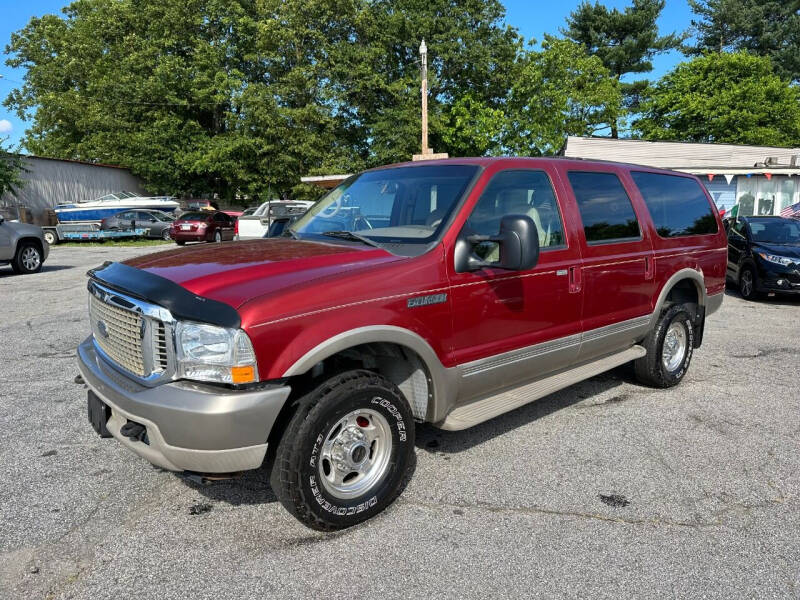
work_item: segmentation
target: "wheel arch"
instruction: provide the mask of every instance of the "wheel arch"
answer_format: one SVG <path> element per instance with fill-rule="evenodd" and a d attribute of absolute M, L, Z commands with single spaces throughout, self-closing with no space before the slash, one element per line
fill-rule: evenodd
<path fill-rule="evenodd" d="M 410 330 L 395 326 L 384 325 L 360 327 L 340 333 L 320 343 L 298 359 L 283 373 L 283 377 L 290 378 L 313 375 L 313 371 L 334 357 L 352 358 L 355 354 L 374 361 L 373 370 L 385 376 L 398 386 L 407 398 L 416 418 L 427 421 L 436 421 L 446 408 L 448 390 L 456 389 L 457 375 L 454 370 L 444 367 L 430 344 L 418 334 Z M 404 362 L 381 359 L 402 357 Z"/>
<path fill-rule="evenodd" d="M 660 293 L 656 303 L 650 325 L 652 329 L 663 311 L 671 302 L 673 298 L 696 303 L 700 313 L 704 312 L 708 298 L 703 273 L 697 270 L 689 268 L 685 268 L 676 272 L 667 280 Z M 693 297 L 687 296 L 693 292 Z"/>

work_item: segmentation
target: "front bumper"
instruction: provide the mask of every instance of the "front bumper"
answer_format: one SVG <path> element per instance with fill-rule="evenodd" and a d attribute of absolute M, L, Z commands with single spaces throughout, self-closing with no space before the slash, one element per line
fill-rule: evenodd
<path fill-rule="evenodd" d="M 758 271 L 758 275 L 756 283 L 756 289 L 761 292 L 800 293 L 800 269 L 796 268 L 779 265 L 761 260 L 757 260 Z"/>
<path fill-rule="evenodd" d="M 207 473 L 225 473 L 258 468 L 263 462 L 267 448 L 266 440 L 291 390 L 288 386 L 279 385 L 262 389 L 240 391 L 185 381 L 177 381 L 151 388 L 140 385 L 116 370 L 97 354 L 91 336 L 78 347 L 78 364 L 85 383 L 111 410 L 111 417 L 107 425 L 108 430 L 120 443 L 157 466 L 174 471 L 186 470 Z M 147 427 L 147 443 L 126 437 L 119 431 L 130 420 Z"/>

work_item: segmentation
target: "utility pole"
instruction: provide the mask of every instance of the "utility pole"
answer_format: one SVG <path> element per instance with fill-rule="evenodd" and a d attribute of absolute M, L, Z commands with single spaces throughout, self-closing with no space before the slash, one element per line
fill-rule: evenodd
<path fill-rule="evenodd" d="M 439 159 L 448 157 L 447 153 L 443 153 L 435 154 L 428 144 L 428 87 L 427 76 L 428 78 L 427 47 L 423 38 L 419 48 L 421 67 L 421 153 L 412 156 L 412 161 Z"/>
<path fill-rule="evenodd" d="M 429 154 L 428 141 L 428 120 L 427 97 L 427 47 L 423 38 L 419 49 L 421 64 L 421 96 L 422 118 L 422 129 L 421 154 L 425 155 Z"/>

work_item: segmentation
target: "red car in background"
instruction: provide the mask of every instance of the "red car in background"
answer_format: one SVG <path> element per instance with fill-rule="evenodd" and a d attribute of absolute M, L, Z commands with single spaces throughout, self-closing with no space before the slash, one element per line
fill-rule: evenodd
<path fill-rule="evenodd" d="M 170 238 L 176 241 L 177 245 L 183 245 L 187 242 L 220 242 L 234 239 L 236 219 L 220 211 L 192 211 L 183 214 L 173 222 L 170 228 Z"/>

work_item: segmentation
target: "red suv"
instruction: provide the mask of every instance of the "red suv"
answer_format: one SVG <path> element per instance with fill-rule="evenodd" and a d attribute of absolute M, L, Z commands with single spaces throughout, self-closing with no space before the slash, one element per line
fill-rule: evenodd
<path fill-rule="evenodd" d="M 183 214 L 170 225 L 169 236 L 179 245 L 183 245 L 187 242 L 215 242 L 228 241 L 234 239 L 236 218 L 221 211 L 191 211 Z"/>
<path fill-rule="evenodd" d="M 703 337 L 706 317 L 721 306 L 725 284 L 726 236 L 714 205 L 697 177 L 645 167 L 564 159 L 481 158 L 403 164 L 364 172 L 343 182 L 286 229 L 283 238 L 256 240 L 188 252 L 166 251 L 106 265 L 89 272 L 91 336 L 78 347 L 80 369 L 89 388 L 89 416 L 94 427 L 158 466 L 176 471 L 227 473 L 268 466 L 274 491 L 285 507 L 308 526 L 326 531 L 348 527 L 380 512 L 401 493 L 415 468 L 414 424 L 424 421 L 446 430 L 463 430 L 603 371 L 632 361 L 641 382 L 664 389 L 681 382 Z"/>

